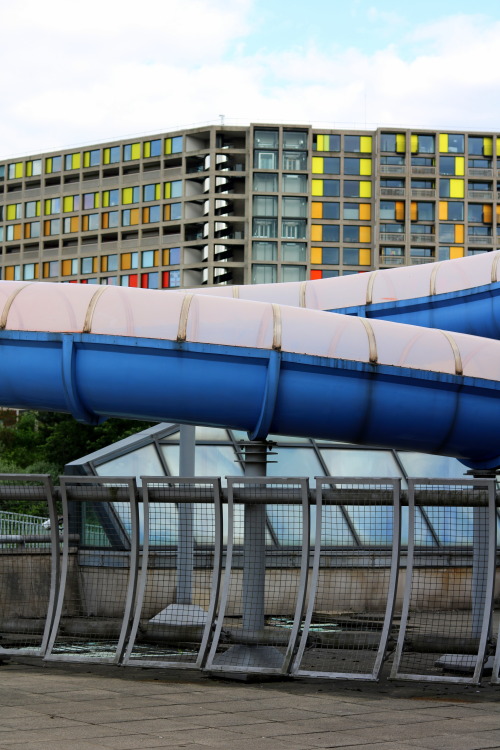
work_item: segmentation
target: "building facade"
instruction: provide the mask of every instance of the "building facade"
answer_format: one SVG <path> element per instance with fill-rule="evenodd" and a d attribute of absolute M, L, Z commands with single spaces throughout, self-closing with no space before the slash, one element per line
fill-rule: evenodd
<path fill-rule="evenodd" d="M 203 285 L 260 283 L 324 278 L 408 264 L 424 263 L 498 249 L 497 229 L 500 134 L 379 129 L 375 131 L 319 130 L 306 125 L 256 125 L 246 127 L 213 126 L 114 142 L 0 162 L 0 274 L 6 280 L 45 280 L 160 288 L 195 287 Z"/>

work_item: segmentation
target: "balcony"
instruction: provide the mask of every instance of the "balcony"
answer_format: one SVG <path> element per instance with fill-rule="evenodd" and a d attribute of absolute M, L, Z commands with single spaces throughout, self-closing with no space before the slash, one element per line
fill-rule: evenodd
<path fill-rule="evenodd" d="M 436 173 L 436 167 L 434 166 L 412 166 L 411 170 L 413 174 L 428 175 L 435 175 Z"/>
<path fill-rule="evenodd" d="M 380 233 L 379 240 L 381 242 L 390 242 L 405 243 L 405 233 Z"/>
<path fill-rule="evenodd" d="M 410 260 L 410 264 L 413 265 L 417 265 L 436 262 L 434 257 L 428 257 L 424 256 L 418 257 L 419 256 L 415 257 L 411 257 Z"/>
<path fill-rule="evenodd" d="M 389 255 L 380 255 L 379 260 L 380 265 L 390 265 L 388 266 L 405 265 L 405 256 Z"/>
<path fill-rule="evenodd" d="M 418 198 L 423 198 L 434 199 L 436 196 L 436 189 L 412 188 L 411 191 L 411 197 Z"/>
<path fill-rule="evenodd" d="M 410 239 L 411 243 L 427 244 L 435 242 L 435 234 L 430 234 L 410 233 Z"/>
<path fill-rule="evenodd" d="M 475 245 L 493 245 L 493 237 L 491 236 L 473 235 L 469 234 L 467 238 L 468 244 Z"/>
<path fill-rule="evenodd" d="M 493 177 L 493 170 L 488 168 L 468 168 L 468 175 L 471 177 Z"/>
<path fill-rule="evenodd" d="M 397 187 L 380 187 L 380 196 L 398 196 L 405 197 L 405 188 Z"/>
<path fill-rule="evenodd" d="M 405 165 L 392 165 L 382 164 L 379 168 L 380 174 L 406 174 L 406 169 Z"/>
<path fill-rule="evenodd" d="M 493 200 L 493 191 L 472 190 L 468 190 L 468 198 L 474 200 Z"/>

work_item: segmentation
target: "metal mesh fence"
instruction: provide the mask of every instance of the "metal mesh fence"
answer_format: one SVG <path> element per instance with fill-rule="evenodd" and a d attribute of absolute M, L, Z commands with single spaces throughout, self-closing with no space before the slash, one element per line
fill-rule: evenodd
<path fill-rule="evenodd" d="M 400 529 L 400 491 L 399 480 L 383 479 L 371 479 L 364 482 L 357 479 L 317 478 L 315 547 L 308 606 L 298 653 L 294 663 L 293 672 L 301 675 L 369 679 L 376 679 L 380 671 L 389 638 L 397 581 Z"/>
<path fill-rule="evenodd" d="M 142 547 L 142 560 L 135 616 L 131 635 L 124 659 L 125 663 L 141 664 L 152 666 L 199 667 L 203 662 L 207 644 L 212 628 L 220 578 L 222 529 L 220 480 L 211 478 L 181 479 L 166 479 L 143 478 Z"/>
<path fill-rule="evenodd" d="M 0 497 L 4 508 L 13 502 L 20 511 L 25 507 L 29 514 L 4 512 L 0 540 L 0 653 L 39 655 L 44 655 L 52 621 L 59 574 L 59 529 L 52 485 L 48 476 L 0 475 Z"/>
<path fill-rule="evenodd" d="M 64 550 L 61 582 L 54 625 L 46 658 L 77 661 L 118 662 L 123 652 L 126 638 L 130 629 L 137 577 L 138 553 L 138 525 L 135 480 L 126 478 L 77 478 L 61 477 L 64 524 Z M 78 536 L 70 535 L 68 504 L 72 503 L 72 524 L 81 531 Z M 87 534 L 88 519 L 100 528 L 99 533 Z"/>
<path fill-rule="evenodd" d="M 495 486 L 493 481 L 483 480 L 460 481 L 438 480 L 409 480 L 409 521 L 408 558 L 401 625 L 392 673 L 393 678 L 476 683 L 480 679 L 489 638 L 496 552 Z M 452 568 L 442 552 L 447 550 L 454 552 Z"/>
<path fill-rule="evenodd" d="M 216 630 L 207 663 L 209 671 L 238 672 L 283 673 L 288 671 L 294 652 L 304 605 L 309 550 L 308 487 L 307 480 L 268 479 L 267 478 L 228 479 L 227 532 L 226 563 Z"/>

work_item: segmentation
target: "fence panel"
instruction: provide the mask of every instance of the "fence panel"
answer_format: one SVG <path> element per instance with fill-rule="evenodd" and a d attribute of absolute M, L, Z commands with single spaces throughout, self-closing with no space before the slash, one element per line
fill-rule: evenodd
<path fill-rule="evenodd" d="M 59 577 L 60 561 L 59 528 L 53 489 L 50 477 L 43 475 L 5 475 L 0 475 L 0 496 L 3 501 L 15 500 L 17 507 L 24 507 L 32 512 L 28 515 L 4 511 L 1 518 L 0 543 L 0 654 L 21 654 L 41 657 L 45 654 L 54 612 Z M 33 515 L 33 510 L 39 511 L 40 517 Z"/>
<path fill-rule="evenodd" d="M 293 674 L 304 676 L 374 680 L 378 679 L 389 639 L 398 577 L 400 526 L 400 479 L 370 478 L 316 478 L 316 523 L 313 565 L 307 610 L 298 651 L 292 670 Z"/>
<path fill-rule="evenodd" d="M 227 551 L 217 624 L 206 667 L 211 672 L 236 672 L 270 674 L 288 673 L 295 650 L 305 599 L 309 553 L 308 479 L 238 477 L 228 479 L 227 526 Z"/>
<path fill-rule="evenodd" d="M 212 630 L 221 572 L 222 524 L 220 479 L 216 478 L 148 478 L 143 478 L 143 505 L 142 562 L 134 620 L 130 638 L 124 657 L 124 664 L 169 667 L 194 668 L 203 666 L 208 641 Z"/>
<path fill-rule="evenodd" d="M 118 663 L 121 659 L 132 623 L 132 614 L 137 582 L 139 530 L 135 479 L 126 477 L 60 477 L 64 524 L 64 550 L 59 594 L 53 628 L 47 650 L 46 659 L 55 660 Z M 68 503 L 72 502 L 72 525 L 78 521 L 79 535 L 76 542 L 70 534 Z M 100 527 L 100 533 L 96 533 L 96 526 Z"/>
<path fill-rule="evenodd" d="M 477 684 L 480 680 L 490 633 L 496 555 L 495 480 L 479 479 L 469 480 L 409 479 L 408 559 L 400 630 L 391 677 L 396 679 Z M 455 566 L 451 569 L 443 553 L 447 550 L 455 552 Z M 430 525 L 435 531 L 434 539 L 429 538 L 426 528 Z M 462 551 L 462 559 L 456 554 Z"/>

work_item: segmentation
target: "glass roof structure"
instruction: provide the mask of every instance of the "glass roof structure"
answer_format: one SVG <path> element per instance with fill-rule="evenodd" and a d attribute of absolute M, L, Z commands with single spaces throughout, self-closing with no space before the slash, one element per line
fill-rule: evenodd
<path fill-rule="evenodd" d="M 267 466 L 267 476 L 272 477 L 309 477 L 310 486 L 315 487 L 315 477 L 323 476 L 368 478 L 373 477 L 400 478 L 404 490 L 409 477 L 438 477 L 444 479 L 466 478 L 467 468 L 456 459 L 412 452 L 360 447 L 347 444 L 309 439 L 269 436 L 275 444 Z M 66 473 L 102 476 L 135 476 L 140 484 L 140 476 L 158 477 L 179 476 L 179 425 L 163 423 L 68 464 Z M 243 476 L 241 441 L 248 440 L 245 432 L 196 426 L 195 475 L 200 476 L 220 476 L 225 487 L 227 476 Z M 392 515 L 387 512 L 387 524 L 372 524 L 370 508 L 347 506 L 336 509 L 338 517 L 327 524 L 331 538 L 322 541 L 334 547 L 346 546 L 358 548 L 391 546 Z M 433 508 L 422 509 L 420 523 L 420 544 L 425 547 L 445 548 L 449 545 L 450 531 L 459 527 L 464 529 L 463 544 L 469 544 L 472 536 L 472 508 L 450 508 L 435 515 Z M 280 514 L 275 506 L 267 505 L 268 544 L 284 548 L 298 541 L 289 537 L 289 531 L 279 521 Z M 163 527 L 157 529 L 155 536 L 159 545 L 175 545 L 177 540 L 177 508 L 169 508 L 170 527 L 165 529 L 166 514 L 162 513 Z M 197 523 L 195 507 L 195 544 L 208 544 L 201 519 Z M 407 544 L 407 508 L 403 508 L 402 544 Z M 451 534 L 456 546 L 456 534 Z"/>

